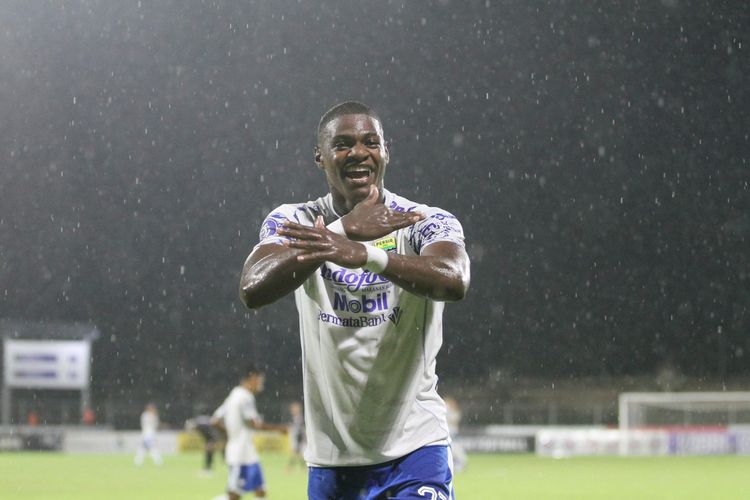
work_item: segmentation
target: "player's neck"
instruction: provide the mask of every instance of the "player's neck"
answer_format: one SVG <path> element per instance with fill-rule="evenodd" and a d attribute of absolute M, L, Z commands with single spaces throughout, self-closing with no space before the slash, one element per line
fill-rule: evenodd
<path fill-rule="evenodd" d="M 348 200 L 338 192 L 331 191 L 332 204 L 333 212 L 336 217 L 340 218 L 349 213 L 361 200 Z M 382 185 L 378 187 L 379 191 L 379 196 L 378 203 L 385 203 L 385 195 L 383 186 Z"/>
<path fill-rule="evenodd" d="M 349 213 L 354 206 L 349 207 L 349 202 L 344 198 L 332 193 L 332 207 L 335 215 L 340 218 Z"/>

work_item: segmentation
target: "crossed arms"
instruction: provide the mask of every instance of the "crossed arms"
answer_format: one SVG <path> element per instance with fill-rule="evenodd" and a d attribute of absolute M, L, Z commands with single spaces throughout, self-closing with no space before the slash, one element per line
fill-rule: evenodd
<path fill-rule="evenodd" d="M 244 265 L 240 282 L 240 296 L 247 307 L 253 309 L 274 302 L 300 286 L 323 262 L 328 261 L 347 268 L 361 268 L 367 261 L 366 247 L 359 241 L 370 241 L 387 235 L 394 231 L 414 224 L 424 218 L 420 213 L 395 211 L 378 202 L 379 192 L 373 185 L 369 196 L 341 218 L 346 237 L 330 231 L 320 216 L 313 227 L 305 226 L 289 221 L 277 230 L 278 234 L 290 238 L 282 244 L 268 244 L 257 247 L 249 256 Z M 380 274 L 401 288 L 415 294 L 439 301 L 460 301 L 468 289 L 470 278 L 469 258 L 462 246 L 448 241 L 439 241 L 429 245 L 417 256 L 390 254 L 387 267 Z"/>

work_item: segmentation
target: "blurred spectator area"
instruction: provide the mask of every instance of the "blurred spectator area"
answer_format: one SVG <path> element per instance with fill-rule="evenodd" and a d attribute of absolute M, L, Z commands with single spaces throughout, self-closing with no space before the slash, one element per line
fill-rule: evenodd
<path fill-rule="evenodd" d="M 468 386 L 442 381 L 439 390 L 442 396 L 455 398 L 459 403 L 463 417 L 461 425 L 466 427 L 497 424 L 506 425 L 617 425 L 617 396 L 622 392 L 649 391 L 720 391 L 745 390 L 750 384 L 749 378 L 737 378 L 726 381 L 659 375 L 649 376 L 613 378 L 601 377 L 550 382 L 546 380 L 527 378 L 500 379 Z M 27 416 L 32 412 L 37 414 L 40 426 L 53 425 L 78 425 L 83 419 L 75 392 L 18 390 L 16 394 L 12 418 L 14 425 L 27 425 Z M 216 398 L 209 397 L 200 402 L 174 398 L 168 401 L 157 398 L 151 399 L 158 405 L 163 428 L 182 429 L 187 419 L 200 414 L 210 414 L 221 403 L 225 391 L 223 387 L 213 392 Z M 127 399 L 109 398 L 102 401 L 94 401 L 95 425 L 124 430 L 138 428 L 140 415 L 145 401 L 137 398 Z M 257 401 L 265 421 L 288 421 L 287 407 L 290 402 L 298 399 L 302 387 L 286 387 L 284 391 L 274 394 L 262 394 Z"/>

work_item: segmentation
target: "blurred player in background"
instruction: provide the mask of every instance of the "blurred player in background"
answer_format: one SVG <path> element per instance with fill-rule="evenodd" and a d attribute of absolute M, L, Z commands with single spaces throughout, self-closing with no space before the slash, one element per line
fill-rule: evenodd
<path fill-rule="evenodd" d="M 143 465 L 145 454 L 148 453 L 154 463 L 160 466 L 163 461 L 156 444 L 157 432 L 160 424 L 158 411 L 155 404 L 149 402 L 145 407 L 140 417 L 141 433 L 141 439 L 134 461 L 137 466 Z"/>
<path fill-rule="evenodd" d="M 229 468 L 227 487 L 227 494 L 215 498 L 214 500 L 224 499 L 237 500 L 246 492 L 254 492 L 256 497 L 266 497 L 266 488 L 258 454 L 253 441 L 254 430 L 265 430 L 286 432 L 287 426 L 263 423 L 257 409 L 255 395 L 263 391 L 265 378 L 264 371 L 250 365 L 246 370 L 239 383 L 230 393 L 226 399 L 213 415 L 217 426 L 225 430 L 227 437 L 225 449 L 225 461 Z"/>
<path fill-rule="evenodd" d="M 289 410 L 291 421 L 289 428 L 289 436 L 291 456 L 286 470 L 292 470 L 297 464 L 305 468 L 305 463 L 303 455 L 306 442 L 305 425 L 302 404 L 298 401 L 294 401 L 289 406 Z"/>
<path fill-rule="evenodd" d="M 217 418 L 209 415 L 199 415 L 187 421 L 185 426 L 187 430 L 194 430 L 198 432 L 203 439 L 204 445 L 204 455 L 202 471 L 204 475 L 211 475 L 213 468 L 213 460 L 215 451 L 219 449 L 220 443 L 223 437 L 222 432 L 217 425 Z"/>
<path fill-rule="evenodd" d="M 445 401 L 447 409 L 447 421 L 451 437 L 451 448 L 453 456 L 455 471 L 460 472 L 465 468 L 468 460 L 468 456 L 462 444 L 457 440 L 460 430 L 460 424 L 462 417 L 462 412 L 459 404 L 455 398 L 451 397 L 446 397 Z"/>
<path fill-rule="evenodd" d="M 389 157 L 380 117 L 370 108 L 358 102 L 345 102 L 327 111 L 319 122 L 314 161 L 326 178 L 330 194 L 313 201 L 280 205 L 264 221 L 258 242 L 244 264 L 240 286 L 241 298 L 248 308 L 258 308 L 294 292 L 301 330 L 305 417 L 308 441 L 304 458 L 309 463 L 308 493 L 309 499 L 408 498 L 453 498 L 452 467 L 445 403 L 437 393 L 436 358 L 442 342 L 442 316 L 444 302 L 462 300 L 469 287 L 469 259 L 465 251 L 463 229 L 455 216 L 442 209 L 413 202 L 383 188 Z"/>

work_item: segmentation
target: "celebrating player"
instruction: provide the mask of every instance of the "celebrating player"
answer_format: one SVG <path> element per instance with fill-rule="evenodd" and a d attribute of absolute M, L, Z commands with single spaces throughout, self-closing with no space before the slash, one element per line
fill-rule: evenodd
<path fill-rule="evenodd" d="M 314 201 L 283 205 L 272 211 L 261 226 L 260 241 L 246 260 L 241 279 L 241 297 L 248 308 L 259 308 L 294 291 L 300 322 L 304 380 L 304 401 L 308 440 L 305 455 L 309 468 L 308 493 L 309 499 L 408 498 L 452 498 L 452 469 L 445 404 L 436 391 L 435 359 L 442 342 L 442 314 L 445 301 L 462 300 L 469 286 L 469 260 L 465 251 L 463 230 L 455 216 L 445 210 L 412 202 L 383 188 L 389 156 L 379 115 L 362 103 L 346 102 L 330 109 L 320 120 L 314 159 L 327 178 L 329 194 Z"/>

